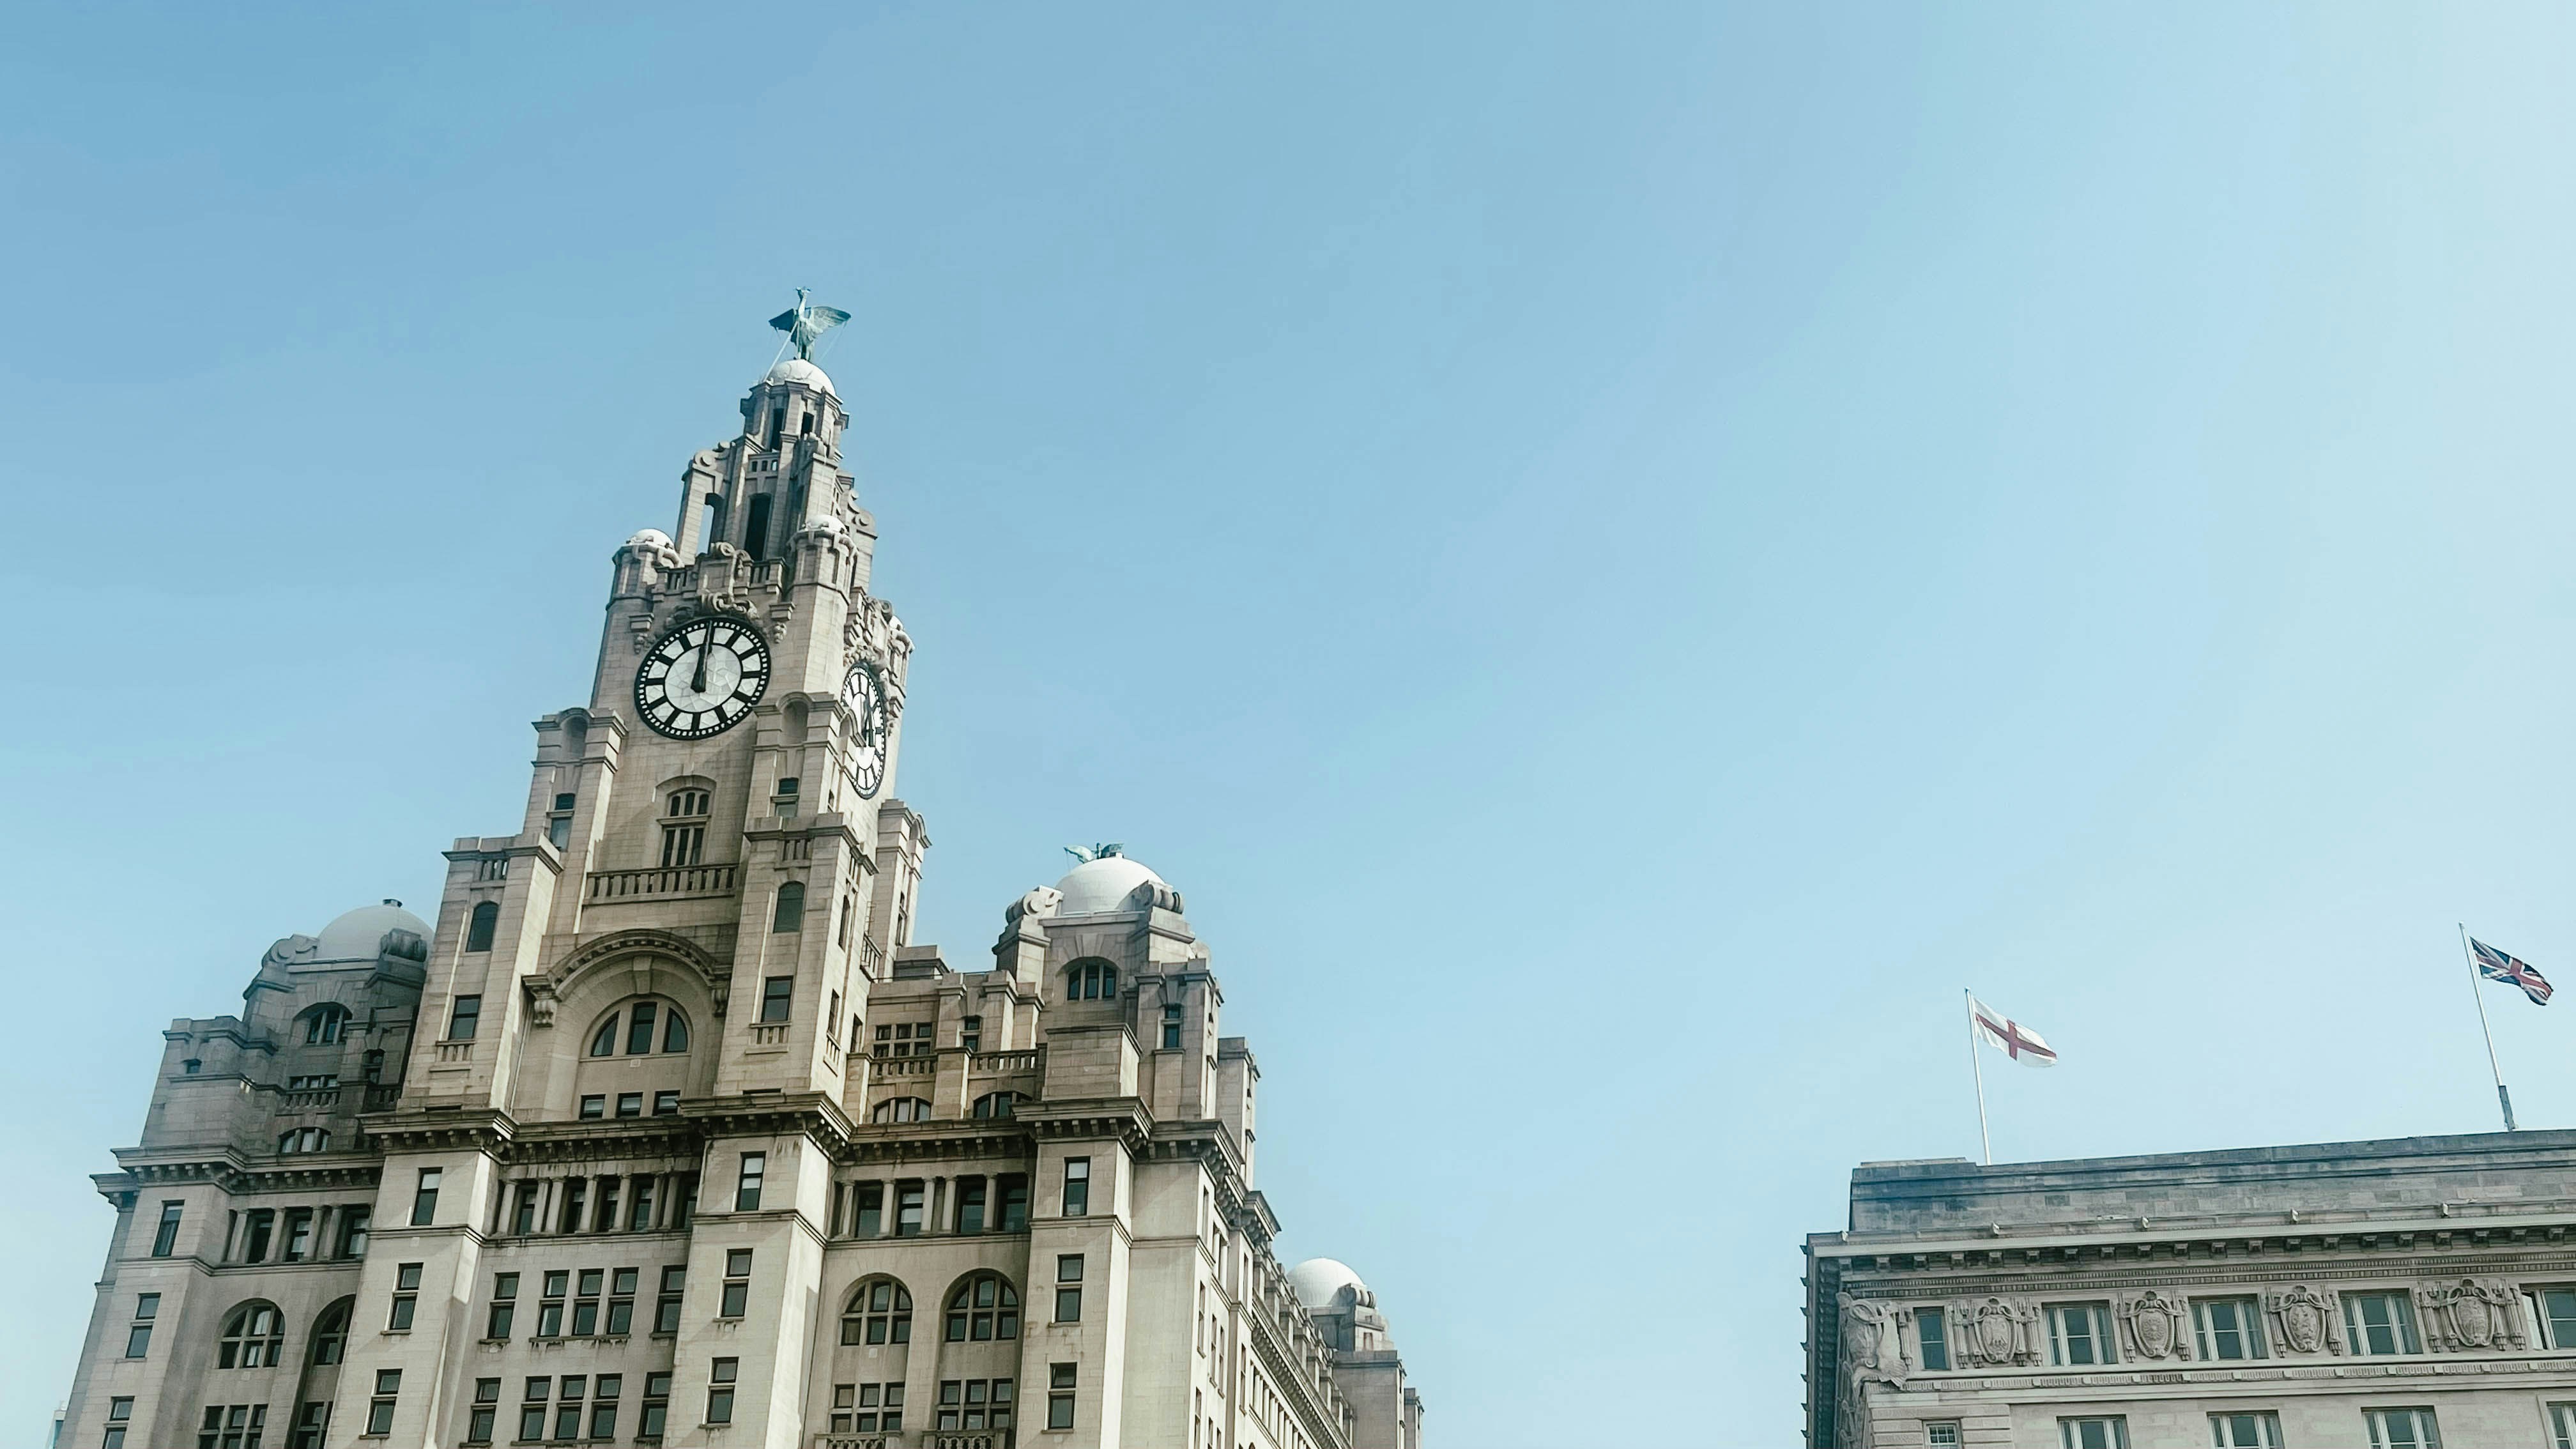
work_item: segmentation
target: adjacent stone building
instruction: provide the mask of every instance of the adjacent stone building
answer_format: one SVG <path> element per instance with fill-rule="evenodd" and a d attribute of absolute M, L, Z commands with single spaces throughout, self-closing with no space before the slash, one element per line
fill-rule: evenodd
<path fill-rule="evenodd" d="M 1848 1229 L 1807 1238 L 1807 1440 L 1815 1449 L 1967 1445 L 2051 1449 L 2493 1446 L 2576 1447 L 2576 1131 L 2521 1132 L 1980 1167 L 1959 1159 L 1864 1164 L 1853 1175 Z"/>
<path fill-rule="evenodd" d="M 929 837 L 922 816 L 894 796 L 912 638 L 868 584 L 877 531 L 840 462 L 846 413 L 827 375 L 802 357 L 776 365 L 743 400 L 741 433 L 688 462 L 674 533 L 640 531 L 615 553 L 602 644 L 586 702 L 535 722 L 535 763 L 516 829 L 454 841 L 433 924 L 387 900 L 269 949 L 237 1015 L 172 1022 L 141 1138 L 98 1183 L 118 1218 L 61 1433 L 70 1449 L 615 1444 L 840 1449 L 1150 1446 L 1179 1449 L 1420 1449 L 1420 1407 L 1366 1285 L 1328 1259 L 1291 1273 L 1271 1253 L 1279 1222 L 1256 1182 L 1260 1067 L 1244 1039 L 1220 1034 L 1224 990 L 1175 888 L 1111 846 L 1009 904 L 987 958 L 958 963 L 912 936 Z"/>

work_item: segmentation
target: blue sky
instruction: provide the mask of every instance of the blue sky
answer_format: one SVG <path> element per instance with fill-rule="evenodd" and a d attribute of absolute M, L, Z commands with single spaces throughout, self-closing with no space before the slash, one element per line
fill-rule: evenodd
<path fill-rule="evenodd" d="M 534 718 L 582 698 L 615 544 L 670 517 L 685 457 L 725 435 L 795 285 L 856 314 L 827 361 L 854 413 L 850 452 L 883 532 L 877 577 L 918 640 L 901 789 L 935 838 L 920 935 L 971 958 L 1069 841 L 1119 840 L 1181 887 L 1265 1071 L 1264 1183 L 1286 1224 L 1282 1255 L 1346 1258 L 1378 1287 L 1444 1445 L 1793 1442 L 1799 1399 L 1799 1237 L 1839 1225 L 1852 1163 L 1975 1152 L 1959 988 L 2047 1032 L 2064 1066 L 1988 1072 L 1997 1155 L 2017 1159 L 2490 1129 L 2494 1109 L 2453 923 L 2576 977 L 2568 764 L 2575 100 L 2569 13 L 2540 6 L 1472 6 L 14 7 L 0 25 L 0 413 L 20 640 L 0 740 L 18 1040 L 0 1062 L 21 1189 L 0 1199 L 0 1257 L 21 1309 L 0 1319 L 0 1434 L 29 1443 L 66 1387 L 110 1216 L 84 1180 L 137 1133 L 166 1020 L 230 1010 L 268 942 L 382 895 L 431 901 L 448 841 L 515 825 Z M 2498 990 L 2488 1001 L 2526 1125 L 2576 1125 L 2571 1023 Z"/>

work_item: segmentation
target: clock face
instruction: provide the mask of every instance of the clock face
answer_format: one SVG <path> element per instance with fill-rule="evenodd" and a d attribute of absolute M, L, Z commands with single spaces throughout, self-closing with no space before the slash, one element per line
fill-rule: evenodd
<path fill-rule="evenodd" d="M 873 665 L 863 660 L 853 666 L 846 677 L 841 699 L 853 714 L 855 733 L 847 757 L 847 770 L 852 786 L 862 798 L 871 798 L 882 785 L 887 754 L 889 724 L 884 686 Z"/>
<path fill-rule="evenodd" d="M 648 652 L 636 678 L 636 703 L 643 720 L 660 734 L 679 739 L 707 738 L 725 731 L 745 717 L 765 691 L 771 670 L 766 640 L 745 622 L 718 616 L 684 623 L 665 633 Z"/>

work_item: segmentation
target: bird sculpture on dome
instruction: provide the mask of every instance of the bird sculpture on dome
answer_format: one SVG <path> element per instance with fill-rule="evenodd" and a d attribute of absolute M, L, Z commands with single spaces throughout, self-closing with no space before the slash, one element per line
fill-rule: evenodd
<path fill-rule="evenodd" d="M 848 321 L 851 314 L 839 309 L 810 303 L 808 289 L 798 288 L 798 302 L 794 308 L 770 320 L 771 327 L 787 333 L 798 359 L 811 362 L 812 349 L 823 333 Z"/>
<path fill-rule="evenodd" d="M 1102 843 L 1092 846 L 1074 845 L 1063 847 L 1066 852 L 1074 857 L 1078 863 L 1089 863 L 1096 860 L 1123 857 L 1123 846 L 1118 843 Z"/>

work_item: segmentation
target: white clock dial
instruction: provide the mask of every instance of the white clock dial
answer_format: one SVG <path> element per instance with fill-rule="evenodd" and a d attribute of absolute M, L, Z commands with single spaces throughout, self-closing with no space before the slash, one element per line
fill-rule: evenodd
<path fill-rule="evenodd" d="M 872 664 L 862 660 L 848 671 L 841 697 L 853 716 L 853 735 L 846 757 L 846 770 L 852 786 L 862 798 L 871 798 L 882 785 L 887 755 L 889 724 L 885 688 Z"/>
<path fill-rule="evenodd" d="M 651 648 L 637 674 L 635 695 L 640 717 L 657 732 L 678 739 L 707 738 L 727 730 L 746 716 L 765 691 L 770 673 L 768 646 L 759 633 L 741 620 L 719 617 L 691 621 L 668 630 Z"/>

